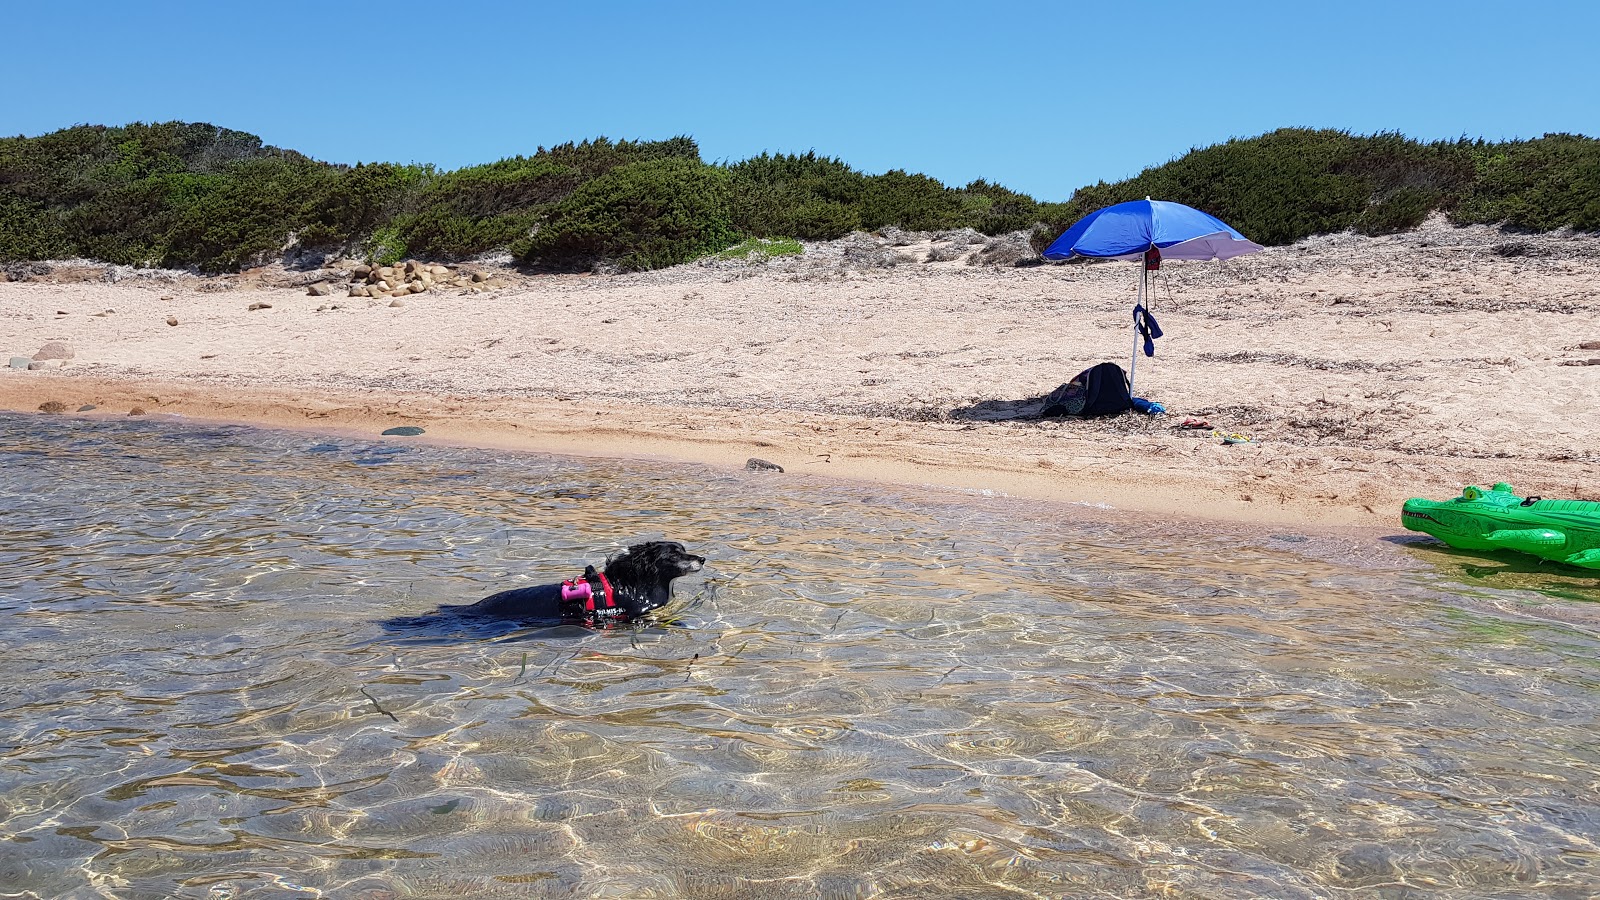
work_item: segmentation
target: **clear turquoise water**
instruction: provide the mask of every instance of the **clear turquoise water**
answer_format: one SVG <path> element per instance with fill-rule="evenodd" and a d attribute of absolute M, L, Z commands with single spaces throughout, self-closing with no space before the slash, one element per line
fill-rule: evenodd
<path fill-rule="evenodd" d="M 0 621 L 9 647 L 0 663 L 0 896 L 77 897 L 684 897 L 1588 897 L 1600 892 L 1600 584 L 1576 571 L 1443 551 L 1434 545 L 1141 522 L 1098 510 L 692 468 L 575 460 L 166 423 L 0 415 Z M 427 640 L 384 630 L 383 619 L 476 599 L 508 585 L 557 580 L 627 543 L 662 536 L 710 556 L 707 576 L 680 583 L 675 622 L 609 632 L 520 631 Z"/>

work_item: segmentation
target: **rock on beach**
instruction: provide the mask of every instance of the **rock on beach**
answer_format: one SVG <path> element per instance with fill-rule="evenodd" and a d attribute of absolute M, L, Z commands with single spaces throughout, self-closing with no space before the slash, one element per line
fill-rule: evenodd
<path fill-rule="evenodd" d="M 71 359 L 75 357 L 75 353 L 70 346 L 62 342 L 53 341 L 45 344 L 32 356 L 33 360 L 59 360 Z"/>

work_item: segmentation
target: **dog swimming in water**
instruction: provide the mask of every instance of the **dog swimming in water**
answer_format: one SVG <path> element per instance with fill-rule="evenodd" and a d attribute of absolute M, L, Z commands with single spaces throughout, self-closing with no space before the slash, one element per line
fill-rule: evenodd
<path fill-rule="evenodd" d="M 605 626 L 633 621 L 667 604 L 672 598 L 672 582 L 677 578 L 700 571 L 705 563 L 704 557 L 690 554 L 680 542 L 652 541 L 633 545 L 608 559 L 601 570 L 590 564 L 580 576 L 559 583 L 517 588 L 496 593 L 473 604 L 439 606 L 438 614 L 463 617 L 559 624 Z"/>

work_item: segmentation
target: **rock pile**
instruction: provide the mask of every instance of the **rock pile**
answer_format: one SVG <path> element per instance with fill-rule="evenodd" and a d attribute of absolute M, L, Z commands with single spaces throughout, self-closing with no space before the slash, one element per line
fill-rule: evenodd
<path fill-rule="evenodd" d="M 437 287 L 454 287 L 481 290 L 503 285 L 477 272 L 469 273 L 456 272 L 443 265 L 431 265 L 414 261 L 390 266 L 357 265 L 351 272 L 348 296 L 379 299 L 403 297 L 424 292 Z M 326 291 L 319 292 L 320 285 L 312 285 L 309 294 L 322 296 Z"/>
<path fill-rule="evenodd" d="M 59 341 L 46 342 L 32 357 L 13 356 L 9 358 L 8 366 L 13 369 L 34 370 L 59 367 L 66 364 L 75 357 L 75 353 L 71 347 Z"/>
<path fill-rule="evenodd" d="M 423 292 L 432 287 L 435 281 L 448 278 L 451 274 L 447 267 L 440 265 L 423 265 L 410 260 L 399 266 L 375 266 L 361 265 L 352 270 L 349 296 L 355 297 L 388 298 Z"/>

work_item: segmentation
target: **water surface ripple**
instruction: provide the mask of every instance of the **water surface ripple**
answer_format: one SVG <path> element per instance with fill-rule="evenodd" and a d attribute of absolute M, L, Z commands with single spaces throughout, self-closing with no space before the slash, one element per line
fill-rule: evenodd
<path fill-rule="evenodd" d="M 0 615 L 9 648 L 0 667 L 0 896 L 15 897 L 1131 897 L 1588 897 L 1600 892 L 1599 587 L 1582 573 L 1413 545 L 1137 522 L 1099 511 L 685 467 L 562 459 L 169 423 L 0 415 Z M 393 634 L 380 623 L 519 584 L 556 580 L 634 540 L 679 539 L 711 558 L 705 577 L 681 582 L 673 620 L 642 629 Z"/>

